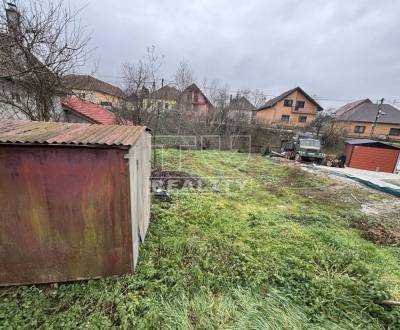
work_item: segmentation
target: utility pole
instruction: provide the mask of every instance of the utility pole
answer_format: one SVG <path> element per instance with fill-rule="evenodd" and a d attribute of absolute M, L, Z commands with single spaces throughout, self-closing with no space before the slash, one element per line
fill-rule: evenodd
<path fill-rule="evenodd" d="M 373 124 L 371 129 L 370 138 L 372 138 L 374 133 L 375 128 L 379 119 L 382 114 L 382 107 L 384 100 L 384 98 L 382 98 L 379 103 L 377 109 L 377 113 Z"/>

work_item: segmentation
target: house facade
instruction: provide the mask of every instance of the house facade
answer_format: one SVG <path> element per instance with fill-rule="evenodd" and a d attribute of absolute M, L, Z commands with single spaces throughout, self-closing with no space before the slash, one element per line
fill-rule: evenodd
<path fill-rule="evenodd" d="M 115 108 L 120 109 L 125 107 L 128 108 L 132 108 L 132 103 L 128 99 L 124 92 L 120 88 L 89 75 L 78 75 L 74 74 L 72 75 L 67 75 L 64 80 L 66 87 L 70 89 L 74 95 L 78 96 L 80 99 L 92 102 L 109 110 Z"/>
<path fill-rule="evenodd" d="M 335 125 L 344 131 L 345 135 L 349 137 L 360 138 L 372 138 L 390 141 L 400 141 L 400 109 L 397 108 L 389 104 L 383 104 L 381 108 L 381 113 L 376 121 L 376 119 L 378 112 L 378 105 L 373 103 L 370 99 L 365 99 L 346 104 L 335 112 Z"/>
<path fill-rule="evenodd" d="M 175 108 L 180 99 L 181 94 L 177 88 L 168 85 L 166 85 L 150 94 L 143 100 L 144 104 L 144 108 L 149 109 L 156 110 L 158 109 L 167 111 Z"/>
<path fill-rule="evenodd" d="M 318 112 L 324 109 L 311 97 L 306 93 L 299 86 L 283 93 L 280 95 L 266 102 L 266 104 L 259 108 L 256 113 L 255 118 L 256 122 L 264 124 L 269 124 L 292 127 L 303 127 L 313 122 L 316 117 Z"/>
<path fill-rule="evenodd" d="M 0 118 L 15 119 L 28 119 L 37 113 L 37 91 L 32 83 L 33 79 L 32 68 L 36 66 L 35 71 L 38 76 L 45 76 L 47 81 L 52 83 L 56 83 L 55 75 L 36 57 L 31 52 L 24 44 L 21 40 L 20 32 L 21 26 L 20 14 L 16 5 L 9 1 L 6 6 L 5 15 L 8 23 L 0 27 Z M 49 106 L 52 110 L 49 120 L 57 120 L 61 113 L 61 109 L 59 100 L 59 96 L 54 96 L 48 101 Z"/>
<path fill-rule="evenodd" d="M 203 115 L 207 115 L 208 111 L 213 109 L 213 105 L 202 91 L 196 84 L 192 84 L 185 89 L 182 94 L 181 99 L 182 104 L 185 108 L 186 111 L 196 114 Z"/>
<path fill-rule="evenodd" d="M 231 120 L 235 121 L 239 121 L 247 123 L 251 123 L 253 118 L 255 114 L 256 107 L 245 97 L 244 96 L 240 97 L 239 95 L 234 98 L 231 97 L 229 106 L 228 111 L 228 118 Z"/>

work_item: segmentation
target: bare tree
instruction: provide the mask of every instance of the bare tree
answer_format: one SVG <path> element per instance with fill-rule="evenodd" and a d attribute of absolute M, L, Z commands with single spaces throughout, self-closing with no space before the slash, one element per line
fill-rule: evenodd
<path fill-rule="evenodd" d="M 177 89 L 182 92 L 190 85 L 195 81 L 193 72 L 190 66 L 187 61 L 183 60 L 182 59 L 179 63 L 175 73 L 174 74 L 173 78 L 174 80 L 174 84 Z"/>
<path fill-rule="evenodd" d="M 155 114 L 158 104 L 155 103 L 154 93 L 159 86 L 159 82 L 161 81 L 160 72 L 164 60 L 164 56 L 157 55 L 155 46 L 147 47 L 146 55 L 135 63 L 125 63 L 123 66 L 123 79 L 126 92 L 129 96 L 131 101 L 134 105 L 130 116 L 129 112 L 127 115 L 134 123 L 140 125 L 144 124 L 150 126 Z"/>
<path fill-rule="evenodd" d="M 184 93 L 185 89 L 189 86 L 194 83 L 194 75 L 190 66 L 187 61 L 181 60 L 178 65 L 176 70 L 173 76 L 174 85 L 180 93 L 175 107 L 169 114 L 170 122 L 175 124 L 176 128 L 176 132 L 178 135 L 181 134 L 183 121 L 186 114 L 190 106 L 189 101 Z"/>
<path fill-rule="evenodd" d="M 64 95 L 67 90 L 63 83 L 63 77 L 85 63 L 87 56 L 87 46 L 90 38 L 85 29 L 80 23 L 78 18 L 82 8 L 75 10 L 65 5 L 63 0 L 57 1 L 31 0 L 27 2 L 19 1 L 15 4 L 3 2 L 0 18 L 0 26 L 2 30 L 0 34 L 0 80 L 2 87 L 0 94 L 0 102 L 3 106 L 18 116 L 34 120 L 58 120 L 60 116 L 58 97 Z"/>

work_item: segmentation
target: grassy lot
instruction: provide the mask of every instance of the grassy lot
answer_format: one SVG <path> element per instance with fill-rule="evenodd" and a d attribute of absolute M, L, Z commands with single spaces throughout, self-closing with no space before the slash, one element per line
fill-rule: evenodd
<path fill-rule="evenodd" d="M 182 170 L 202 177 L 208 191 L 181 190 L 172 194 L 172 203 L 158 202 L 153 203 L 153 219 L 146 241 L 141 247 L 137 273 L 125 276 L 60 285 L 56 288 L 45 286 L 29 286 L 0 290 L 0 326 L 7 328 L 101 328 L 120 327 L 134 329 L 328 329 L 400 329 L 400 309 L 383 308 L 375 302 L 390 298 L 400 299 L 400 247 L 377 246 L 363 238 L 363 233 L 356 224 L 374 221 L 360 211 L 360 203 L 380 202 L 383 197 L 360 189 L 339 187 L 327 179 L 310 175 L 295 168 L 274 164 L 260 157 L 229 153 L 205 152 L 184 152 L 180 163 L 178 152 L 170 149 L 164 157 L 165 168 Z"/>

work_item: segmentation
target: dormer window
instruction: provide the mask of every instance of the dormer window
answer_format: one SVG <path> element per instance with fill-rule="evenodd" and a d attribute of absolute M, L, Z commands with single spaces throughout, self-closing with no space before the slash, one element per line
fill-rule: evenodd
<path fill-rule="evenodd" d="M 287 107 L 292 107 L 293 103 L 293 100 L 289 99 L 285 99 L 284 102 L 284 106 Z"/>

